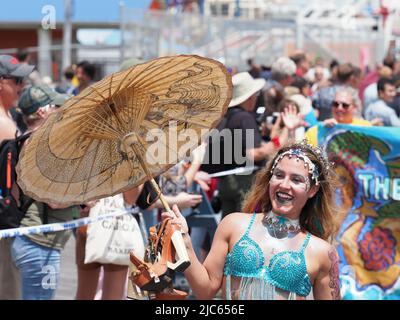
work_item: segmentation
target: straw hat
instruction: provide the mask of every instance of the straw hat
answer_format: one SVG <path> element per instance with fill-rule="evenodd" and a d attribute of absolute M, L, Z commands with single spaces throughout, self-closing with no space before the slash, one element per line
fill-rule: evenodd
<path fill-rule="evenodd" d="M 247 72 L 243 72 L 236 74 L 232 77 L 233 89 L 233 94 L 232 99 L 228 107 L 233 107 L 239 105 L 244 102 L 255 93 L 261 90 L 264 86 L 266 82 L 264 78 L 255 79 Z"/>

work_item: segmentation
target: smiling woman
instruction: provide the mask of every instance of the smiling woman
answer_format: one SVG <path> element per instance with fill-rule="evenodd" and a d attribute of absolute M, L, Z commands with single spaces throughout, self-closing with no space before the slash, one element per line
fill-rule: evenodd
<path fill-rule="evenodd" d="M 338 210 L 334 204 L 334 195 L 333 191 L 336 184 L 336 177 L 331 168 L 329 162 L 320 149 L 312 147 L 306 143 L 302 143 L 282 148 L 271 162 L 259 174 L 256 181 L 246 199 L 244 205 L 244 212 L 267 212 L 272 211 L 276 214 L 292 219 L 299 219 L 303 229 L 325 240 L 329 239 L 336 230 L 334 219 Z M 269 187 L 267 193 L 265 190 L 266 186 Z"/>
<path fill-rule="evenodd" d="M 293 299 L 340 299 L 340 295 L 337 251 L 328 241 L 332 239 L 336 230 L 334 217 L 339 216 L 334 203 L 335 177 L 327 159 L 321 151 L 305 143 L 299 143 L 282 148 L 262 171 L 258 173 L 257 178 L 245 201 L 243 212 L 229 215 L 222 220 L 216 232 L 210 253 L 203 264 L 198 261 L 194 253 L 189 236 L 185 232 L 184 237 L 191 263 L 185 274 L 196 296 L 203 299 L 211 299 L 221 287 L 225 299 L 264 299 L 268 300 Z M 186 222 L 176 206 L 173 213 L 164 213 L 163 217 L 169 217 L 183 226 L 183 232 L 188 231 Z"/>

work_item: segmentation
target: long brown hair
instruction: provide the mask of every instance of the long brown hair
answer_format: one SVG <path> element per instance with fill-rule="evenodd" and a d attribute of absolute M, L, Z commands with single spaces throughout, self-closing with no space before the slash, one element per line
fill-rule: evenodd
<path fill-rule="evenodd" d="M 269 212 L 272 208 L 271 202 L 269 196 L 269 184 L 272 174 L 272 166 L 279 155 L 291 149 L 299 149 L 315 164 L 318 169 L 319 174 L 318 179 L 320 187 L 316 194 L 308 200 L 302 209 L 299 220 L 302 229 L 306 230 L 312 234 L 325 240 L 332 240 L 338 229 L 338 219 L 340 216 L 340 210 L 335 201 L 335 188 L 339 185 L 338 180 L 326 157 L 323 157 L 323 151 L 304 143 L 296 143 L 282 148 L 257 175 L 255 182 L 244 200 L 243 208 L 243 212 L 249 213 L 258 212 Z M 310 179 L 312 186 L 315 185 L 315 181 Z"/>

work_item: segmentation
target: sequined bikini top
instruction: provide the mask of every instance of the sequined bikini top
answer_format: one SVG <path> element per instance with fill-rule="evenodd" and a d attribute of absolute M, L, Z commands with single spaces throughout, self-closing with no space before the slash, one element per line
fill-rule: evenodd
<path fill-rule="evenodd" d="M 262 279 L 276 287 L 289 292 L 293 292 L 300 296 L 307 296 L 311 290 L 311 282 L 307 272 L 305 257 L 304 252 L 311 236 L 309 232 L 299 251 L 285 251 L 275 254 L 271 259 L 268 265 L 264 265 L 265 260 L 263 251 L 260 247 L 254 240 L 250 238 L 249 233 L 256 216 L 254 212 L 249 225 L 245 233 L 228 254 L 225 262 L 224 271 L 225 276 L 229 275 L 239 277 L 252 277 Z"/>

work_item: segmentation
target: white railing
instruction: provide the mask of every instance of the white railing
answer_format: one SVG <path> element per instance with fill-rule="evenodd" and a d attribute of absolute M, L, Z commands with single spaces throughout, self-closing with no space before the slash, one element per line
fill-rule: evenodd
<path fill-rule="evenodd" d="M 184 13 L 174 14 L 167 12 L 142 12 L 126 8 L 122 9 L 121 29 L 124 30 L 123 53 L 125 57 L 134 56 L 148 59 L 163 55 L 196 53 L 220 60 L 230 66 L 237 66 L 242 69 L 247 67 L 245 59 L 254 57 L 259 63 L 268 64 L 281 55 L 288 55 L 296 49 L 302 49 L 314 55 L 324 56 L 327 60 L 334 58 L 344 62 L 359 63 L 360 50 L 369 50 L 371 66 L 382 58 L 378 53 L 378 46 L 382 46 L 382 33 L 378 18 L 361 17 L 358 13 L 364 0 L 358 0 L 359 4 L 349 0 L 342 2 L 349 7 L 338 8 L 325 1 L 318 1 L 318 7 L 312 1 L 308 7 L 296 8 L 290 1 L 286 1 L 286 6 L 279 6 L 280 13 L 275 14 L 271 6 L 266 6 L 267 17 L 263 19 L 232 18 L 211 16 L 202 16 Z M 297 15 L 287 14 L 296 10 Z"/>

